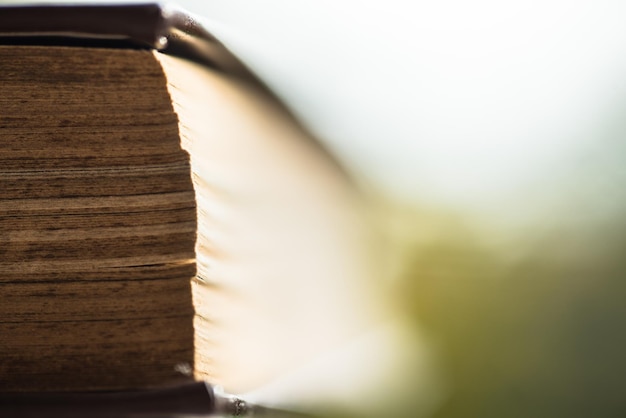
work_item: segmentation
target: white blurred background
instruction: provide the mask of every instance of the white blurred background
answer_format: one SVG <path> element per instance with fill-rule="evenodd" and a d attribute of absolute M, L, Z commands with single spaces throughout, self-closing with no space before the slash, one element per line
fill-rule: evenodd
<path fill-rule="evenodd" d="M 626 69 L 626 3 L 617 0 L 583 1 L 548 0 L 544 1 L 449 0 L 439 1 L 274 0 L 260 1 L 238 0 L 183 1 L 179 3 L 205 17 L 209 28 L 284 99 L 300 117 L 362 180 L 401 197 L 445 204 L 479 205 L 481 210 L 497 201 L 502 205 L 504 195 L 513 200 L 522 191 L 529 193 L 556 170 L 577 169 L 581 158 L 597 145 L 597 133 L 605 130 L 626 90 L 623 75 Z"/>

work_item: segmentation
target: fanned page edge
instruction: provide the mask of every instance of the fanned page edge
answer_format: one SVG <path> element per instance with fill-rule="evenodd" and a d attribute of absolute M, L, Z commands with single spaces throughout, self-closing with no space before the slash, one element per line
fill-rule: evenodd
<path fill-rule="evenodd" d="M 384 320 L 387 313 L 381 303 L 376 279 L 381 267 L 374 255 L 378 250 L 376 232 L 372 227 L 365 199 L 349 178 L 282 109 L 281 105 L 256 86 L 238 78 L 185 60 L 154 52 L 164 69 L 174 109 L 178 115 L 182 149 L 189 151 L 198 213 L 198 239 L 196 245 L 198 276 L 192 283 L 195 311 L 195 352 L 196 378 L 209 380 L 236 394 L 253 390 L 354 340 Z"/>

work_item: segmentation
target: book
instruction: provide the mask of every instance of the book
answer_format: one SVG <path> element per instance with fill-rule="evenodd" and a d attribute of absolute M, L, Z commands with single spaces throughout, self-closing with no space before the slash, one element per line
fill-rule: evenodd
<path fill-rule="evenodd" d="M 336 289 L 359 289 L 368 231 L 358 191 L 343 170 L 272 94 L 191 16 L 154 4 L 116 6 L 3 6 L 0 16 L 0 392 L 124 390 L 157 387 L 195 380 L 208 380 L 238 391 L 251 389 L 364 328 L 366 320 L 358 314 L 343 315 L 365 299 L 358 291 L 342 293 Z"/>

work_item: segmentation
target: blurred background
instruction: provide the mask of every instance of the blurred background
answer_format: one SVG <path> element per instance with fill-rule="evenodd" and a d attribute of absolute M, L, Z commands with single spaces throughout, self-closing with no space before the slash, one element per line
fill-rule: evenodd
<path fill-rule="evenodd" d="M 205 18 L 209 28 L 284 100 L 305 125 L 319 137 L 371 197 L 371 207 L 387 240 L 378 255 L 390 267 L 377 279 L 385 286 L 379 296 L 394 308 L 394 325 L 355 352 L 371 352 L 352 368 L 352 378 L 338 379 L 336 367 L 317 380 L 306 376 L 295 387 L 309 387 L 323 404 L 325 384 L 337 391 L 335 380 L 359 389 L 350 401 L 336 403 L 355 415 L 413 417 L 617 417 L 626 414 L 626 281 L 626 234 L 625 197 L 626 163 L 626 3 L 618 1 L 439 1 L 187 0 L 179 3 Z M 394 358 L 385 372 L 363 373 Z M 367 397 L 366 409 L 353 406 Z M 386 350 L 379 349 L 380 341 L 388 342 Z"/>

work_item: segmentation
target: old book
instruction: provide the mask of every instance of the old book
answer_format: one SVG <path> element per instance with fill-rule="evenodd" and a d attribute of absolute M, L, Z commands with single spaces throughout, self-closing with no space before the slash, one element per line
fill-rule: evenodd
<path fill-rule="evenodd" d="M 0 392 L 37 391 L 111 390 L 161 386 L 201 378 L 241 391 L 252 388 L 364 327 L 359 315 L 337 315 L 359 301 L 358 291 L 318 297 L 330 288 L 350 288 L 350 278 L 360 277 L 364 222 L 355 188 L 340 168 L 257 80 L 199 25 L 186 15 L 156 6 L 74 6 L 7 7 L 0 10 L 0 189 Z M 309 304 L 318 308 L 314 314 L 298 308 Z M 267 355 L 284 348 L 277 359 Z"/>

